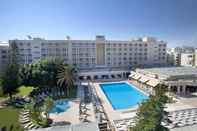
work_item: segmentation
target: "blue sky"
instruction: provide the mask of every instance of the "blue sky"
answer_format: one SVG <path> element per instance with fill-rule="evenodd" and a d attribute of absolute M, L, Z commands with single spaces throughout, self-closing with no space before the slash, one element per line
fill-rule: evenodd
<path fill-rule="evenodd" d="M 107 39 L 121 39 L 126 40 L 132 38 L 147 36 L 153 36 L 168 42 L 170 46 L 182 45 L 183 44 L 187 45 L 197 41 L 197 0 L 0 0 L 0 40 L 6 41 L 5 40 L 18 38 L 19 39 L 24 39 L 27 35 L 38 36 L 48 39 L 65 39 L 67 35 L 71 36 L 71 39 L 94 39 L 97 34 L 105 35 Z"/>

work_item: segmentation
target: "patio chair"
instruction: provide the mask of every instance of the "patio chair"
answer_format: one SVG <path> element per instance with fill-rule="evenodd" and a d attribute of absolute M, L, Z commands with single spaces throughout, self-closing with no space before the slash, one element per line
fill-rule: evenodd
<path fill-rule="evenodd" d="M 24 125 L 24 128 L 27 129 L 29 129 L 27 128 L 33 124 L 30 120 L 30 122 Z"/>

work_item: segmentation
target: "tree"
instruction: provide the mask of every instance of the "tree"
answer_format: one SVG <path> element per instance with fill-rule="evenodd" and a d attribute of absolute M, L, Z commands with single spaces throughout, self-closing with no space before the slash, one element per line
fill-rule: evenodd
<path fill-rule="evenodd" d="M 60 66 L 64 65 L 64 64 L 63 60 L 56 58 L 49 58 L 45 59 L 42 59 L 38 61 L 31 64 L 27 64 L 23 66 L 20 70 L 20 77 L 22 80 L 22 84 L 26 86 L 31 86 L 46 87 L 44 86 L 51 87 L 56 87 L 57 85 L 57 78 L 58 70 Z"/>
<path fill-rule="evenodd" d="M 52 98 L 48 97 L 45 99 L 43 106 L 44 104 L 44 112 L 45 110 L 46 119 L 50 118 L 49 117 L 50 111 L 52 110 L 54 103 Z"/>
<path fill-rule="evenodd" d="M 141 104 L 138 110 L 136 118 L 136 125 L 129 130 L 132 131 L 166 131 L 169 130 L 161 125 L 161 121 L 163 120 L 166 113 L 164 110 L 165 103 L 166 104 L 169 100 L 169 98 L 165 95 L 166 93 L 166 87 L 163 85 L 157 85 L 159 86 L 155 87 L 155 94 L 154 96 L 150 96 L 150 98 L 146 101 Z"/>
<path fill-rule="evenodd" d="M 12 98 L 12 94 L 16 92 L 18 87 L 19 87 L 20 83 L 19 85 L 18 71 L 18 67 L 17 69 L 14 65 L 8 65 L 8 67 L 6 69 L 4 74 L 2 78 L 3 79 L 2 84 L 3 93 L 6 94 L 8 94 L 10 98 L 11 100 Z"/>
<path fill-rule="evenodd" d="M 3 92 L 4 94 L 8 94 L 11 100 L 12 98 L 12 94 L 15 93 L 20 84 L 19 73 L 19 66 L 18 61 L 19 59 L 18 48 L 14 40 L 10 45 L 9 54 L 8 62 L 7 69 L 6 67 L 4 74 L 3 72 L 2 81 L 2 86 Z"/>
<path fill-rule="evenodd" d="M 59 70 L 59 72 L 57 76 L 58 79 L 57 84 L 61 87 L 66 87 L 67 97 L 69 94 L 69 88 L 72 88 L 74 85 L 74 68 L 73 68 L 70 66 L 62 66 Z"/>

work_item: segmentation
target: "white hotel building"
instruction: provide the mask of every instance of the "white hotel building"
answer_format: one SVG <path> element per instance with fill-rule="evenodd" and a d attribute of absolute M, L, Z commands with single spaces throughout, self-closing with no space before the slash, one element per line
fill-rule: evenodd
<path fill-rule="evenodd" d="M 140 67 L 161 66 L 165 66 L 167 61 L 166 54 L 166 43 L 162 41 L 158 41 L 151 37 L 146 37 L 142 39 L 134 40 L 123 41 L 113 40 L 106 40 L 104 36 L 96 36 L 96 40 L 69 40 L 71 39 L 64 40 L 46 40 L 38 38 L 28 40 L 9 40 L 10 45 L 14 41 L 18 46 L 21 59 L 20 64 L 27 64 L 32 62 L 41 58 L 52 57 L 59 57 L 63 59 L 67 63 L 75 66 L 80 69 L 99 68 L 129 68 Z"/>
<path fill-rule="evenodd" d="M 0 73 L 2 73 L 2 72 L 5 68 L 7 64 L 8 56 L 8 50 L 9 46 L 7 42 L 1 42 L 0 40 Z"/>

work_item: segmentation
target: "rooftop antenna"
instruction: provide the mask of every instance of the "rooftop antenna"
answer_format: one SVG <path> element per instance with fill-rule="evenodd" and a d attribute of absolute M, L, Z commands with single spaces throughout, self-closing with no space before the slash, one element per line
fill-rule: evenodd
<path fill-rule="evenodd" d="M 29 35 L 27 35 L 27 38 L 30 40 L 33 38 Z"/>
<path fill-rule="evenodd" d="M 70 40 L 70 36 L 66 36 L 66 39 L 69 40 Z"/>

